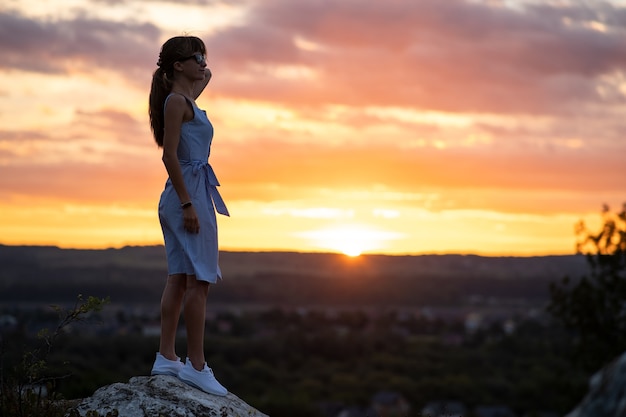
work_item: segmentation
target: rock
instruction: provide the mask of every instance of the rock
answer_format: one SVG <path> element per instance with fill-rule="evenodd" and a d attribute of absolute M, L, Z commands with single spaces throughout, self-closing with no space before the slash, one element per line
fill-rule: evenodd
<path fill-rule="evenodd" d="M 150 377 L 132 377 L 127 384 L 117 383 L 100 388 L 92 396 L 81 401 L 76 410 L 81 416 L 85 416 L 90 410 L 96 411 L 103 417 L 109 412 L 117 409 L 119 417 L 248 417 L 268 417 L 243 401 L 232 393 L 222 397 L 208 394 L 185 384 L 175 377 L 158 375 Z"/>
<path fill-rule="evenodd" d="M 593 375 L 590 379 L 588 393 L 576 409 L 569 413 L 566 417 L 626 417 L 626 352 L 611 363 Z"/>

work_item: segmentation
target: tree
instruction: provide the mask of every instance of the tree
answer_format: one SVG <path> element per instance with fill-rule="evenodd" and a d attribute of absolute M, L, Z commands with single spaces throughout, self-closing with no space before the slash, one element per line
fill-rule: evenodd
<path fill-rule="evenodd" d="M 626 203 L 620 212 L 613 213 L 607 205 L 603 206 L 602 214 L 603 224 L 598 233 L 592 233 L 582 220 L 577 226 L 577 252 L 586 256 L 590 269 L 589 274 L 582 277 L 576 282 L 567 277 L 556 283 L 550 283 L 551 300 L 547 310 L 571 332 L 575 345 L 576 359 L 584 368 L 594 369 L 626 351 Z"/>
<path fill-rule="evenodd" d="M 0 334 L 0 416 L 31 417 L 45 416 L 50 417 L 65 416 L 71 406 L 54 391 L 56 381 L 62 377 L 48 376 L 48 358 L 54 346 L 55 341 L 64 333 L 67 327 L 79 322 L 85 321 L 92 313 L 101 311 L 104 306 L 109 303 L 109 298 L 101 299 L 90 295 L 86 300 L 79 294 L 73 308 L 67 309 L 57 306 L 52 306 L 53 310 L 59 315 L 59 321 L 57 327 L 51 332 L 47 329 L 42 329 L 38 334 L 40 345 L 33 349 L 24 352 L 20 363 L 16 365 L 12 375 L 5 375 L 3 364 L 3 338 Z"/>

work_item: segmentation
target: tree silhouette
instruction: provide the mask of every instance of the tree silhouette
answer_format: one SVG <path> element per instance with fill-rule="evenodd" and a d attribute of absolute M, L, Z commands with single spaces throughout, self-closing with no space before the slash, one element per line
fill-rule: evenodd
<path fill-rule="evenodd" d="M 576 360 L 585 368 L 594 369 L 626 351 L 626 203 L 620 212 L 612 213 L 608 205 L 604 205 L 602 210 L 603 224 L 598 233 L 591 233 L 583 221 L 578 223 L 576 228 L 577 240 L 576 247 L 578 252 L 586 256 L 590 269 L 589 274 L 582 277 L 576 282 L 566 276 L 559 282 L 550 284 L 551 299 L 547 310 L 570 331 L 575 344 Z"/>

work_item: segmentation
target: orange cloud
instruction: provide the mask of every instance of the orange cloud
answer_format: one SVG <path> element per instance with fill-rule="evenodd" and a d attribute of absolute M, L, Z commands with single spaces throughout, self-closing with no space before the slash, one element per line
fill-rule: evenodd
<path fill-rule="evenodd" d="M 247 14 L 248 20 L 240 25 L 223 30 L 209 39 L 209 49 L 217 58 L 214 67 L 227 76 L 217 90 L 226 95 L 259 100 L 271 100 L 303 105 L 338 103 L 354 106 L 372 105 L 401 106 L 459 112 L 532 113 L 559 113 L 574 110 L 573 103 L 603 103 L 595 88 L 601 75 L 617 71 L 626 64 L 626 39 L 618 24 L 605 16 L 623 9 L 606 4 L 593 11 L 574 5 L 525 5 L 523 9 L 497 8 L 476 2 L 431 0 L 418 2 L 396 1 L 382 3 L 342 2 L 330 7 L 311 1 L 300 2 L 278 1 L 258 3 Z M 313 83 L 306 79 L 287 79 L 277 76 L 280 68 L 287 65 L 304 66 L 316 74 Z M 608 29 L 602 32 L 582 24 L 596 19 L 603 22 Z M 610 84 L 609 89 L 616 90 L 618 86 Z"/>

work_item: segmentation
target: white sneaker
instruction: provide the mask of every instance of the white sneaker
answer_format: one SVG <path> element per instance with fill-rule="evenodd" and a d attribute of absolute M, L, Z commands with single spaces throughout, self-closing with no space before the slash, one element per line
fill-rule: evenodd
<path fill-rule="evenodd" d="M 180 371 L 184 366 L 184 365 L 177 356 L 177 360 L 170 360 L 166 358 L 157 352 L 156 354 L 156 358 L 151 371 L 151 375 L 166 375 L 177 376 Z"/>
<path fill-rule="evenodd" d="M 178 374 L 178 378 L 185 383 L 208 393 L 220 396 L 226 396 L 228 392 L 226 388 L 224 387 L 216 380 L 212 371 L 205 362 L 203 370 L 197 371 L 193 366 L 189 358 L 188 357 L 185 364 Z"/>

